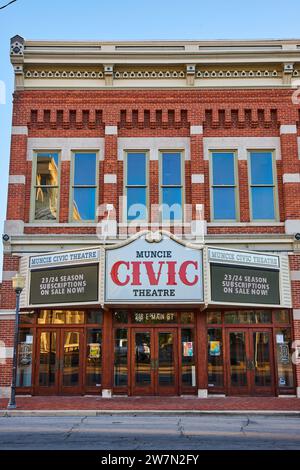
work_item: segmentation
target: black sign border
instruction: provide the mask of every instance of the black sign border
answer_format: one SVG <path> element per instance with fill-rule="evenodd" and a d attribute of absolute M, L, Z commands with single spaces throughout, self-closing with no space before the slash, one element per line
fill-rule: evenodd
<path fill-rule="evenodd" d="M 56 266 L 47 268 L 31 269 L 30 271 L 29 294 L 29 306 L 36 308 L 50 306 L 57 306 L 61 304 L 65 305 L 72 304 L 72 307 L 76 307 L 76 305 L 86 305 L 96 303 L 94 304 L 99 304 L 99 262 L 95 263 L 89 263 L 77 265 L 68 265 Z M 32 280 L 31 276 L 32 272 L 50 271 L 67 268 L 73 268 L 88 267 L 90 266 L 96 266 L 97 282 L 97 298 L 94 300 L 74 302 L 67 301 L 53 302 L 54 303 L 49 302 L 44 304 L 40 303 L 35 304 L 31 302 L 32 295 L 31 294 L 31 286 Z"/>
<path fill-rule="evenodd" d="M 274 306 L 280 307 L 282 302 L 281 295 L 280 277 L 281 273 L 280 269 L 268 268 L 261 267 L 249 265 L 242 265 L 223 263 L 209 262 L 210 289 L 210 300 L 212 304 L 219 305 L 223 304 L 226 305 L 231 305 L 235 306 L 239 304 L 243 307 L 244 305 L 247 306 L 253 305 L 254 306 L 259 306 L 267 308 Z M 273 303 L 271 304 L 267 303 L 245 302 L 235 301 L 214 300 L 212 296 L 212 267 L 214 266 L 225 267 L 241 269 L 245 269 L 262 270 L 272 272 L 278 272 L 278 282 L 279 304 Z"/>

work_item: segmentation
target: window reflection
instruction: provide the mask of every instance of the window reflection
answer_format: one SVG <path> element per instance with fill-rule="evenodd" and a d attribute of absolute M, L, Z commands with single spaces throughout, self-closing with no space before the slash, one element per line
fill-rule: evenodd
<path fill-rule="evenodd" d="M 270 333 L 266 332 L 253 332 L 253 344 L 254 356 L 255 378 L 255 385 L 260 387 L 265 386 L 270 386 L 272 383 L 271 369 L 270 356 Z"/>
<path fill-rule="evenodd" d="M 35 220 L 56 220 L 58 213 L 58 190 L 59 186 L 58 167 L 58 154 L 54 153 L 38 153 L 36 159 L 35 193 L 35 205 L 34 216 Z"/>
<path fill-rule="evenodd" d="M 126 311 L 118 311 L 114 312 L 114 322 L 116 323 L 120 323 L 120 324 L 124 323 L 128 323 L 128 312 Z"/>
<path fill-rule="evenodd" d="M 277 358 L 278 380 L 278 387 L 293 387 L 294 385 L 293 371 L 292 360 L 292 343 L 291 328 L 282 328 L 280 329 L 276 329 L 276 354 Z"/>
<path fill-rule="evenodd" d="M 195 358 L 194 329 L 181 329 L 182 355 L 182 385 L 186 386 L 190 386 L 194 387 L 196 384 Z"/>
<path fill-rule="evenodd" d="M 34 311 L 32 312 L 20 312 L 20 324 L 30 324 L 34 323 L 35 319 L 35 313 Z"/>
<path fill-rule="evenodd" d="M 289 311 L 287 310 L 277 310 L 274 312 L 275 316 L 275 322 L 280 323 L 289 323 L 290 320 L 289 315 Z"/>
<path fill-rule="evenodd" d="M 83 324 L 85 320 L 84 317 L 85 311 L 70 310 L 72 311 L 56 310 L 41 310 L 38 315 L 38 324 Z"/>
<path fill-rule="evenodd" d="M 114 354 L 114 385 L 119 387 L 123 386 L 127 386 L 128 380 L 128 338 L 127 329 L 115 329 Z"/>
<path fill-rule="evenodd" d="M 263 324 L 272 322 L 272 315 L 271 311 L 262 311 L 257 310 L 253 311 L 243 311 L 225 312 L 225 323 L 230 324 L 228 323 L 237 324 L 254 324 L 263 323 Z"/>
<path fill-rule="evenodd" d="M 207 315 L 207 323 L 210 324 L 221 324 L 222 322 L 222 316 L 220 312 L 208 312 Z"/>
<path fill-rule="evenodd" d="M 40 352 L 39 375 L 39 385 L 42 386 L 50 387 L 55 385 L 56 356 L 57 351 L 56 346 L 56 332 L 50 332 L 41 332 L 40 339 Z"/>
<path fill-rule="evenodd" d="M 87 323 L 90 324 L 102 324 L 103 322 L 103 311 L 101 310 L 93 310 L 87 312 Z"/>
<path fill-rule="evenodd" d="M 87 354 L 86 377 L 86 386 L 101 386 L 102 358 L 102 329 L 87 329 Z"/>
<path fill-rule="evenodd" d="M 135 336 L 135 381 L 136 385 L 141 386 L 151 385 L 151 337 L 150 333 L 146 332 L 141 333 L 136 333 Z"/>
<path fill-rule="evenodd" d="M 63 311 L 41 310 L 38 315 L 38 324 L 64 324 L 65 322 L 65 312 Z"/>
<path fill-rule="evenodd" d="M 274 196 L 275 188 L 273 170 L 273 156 L 272 152 L 250 152 L 250 167 L 252 210 L 252 218 L 255 220 L 275 220 L 275 207 Z"/>
<path fill-rule="evenodd" d="M 173 333 L 163 332 L 158 332 L 158 345 L 159 349 L 158 356 L 158 381 L 160 386 L 166 386 L 173 385 L 175 380 L 174 367 L 174 337 Z"/>
<path fill-rule="evenodd" d="M 223 372 L 223 353 L 222 332 L 222 328 L 209 328 L 208 331 L 208 387 L 223 387 L 224 383 Z"/>
<path fill-rule="evenodd" d="M 212 185 L 213 207 L 213 219 L 218 220 L 235 220 L 237 216 L 236 211 L 236 187 L 235 164 L 235 154 L 231 152 L 214 152 L 212 155 Z"/>
<path fill-rule="evenodd" d="M 96 177 L 97 173 L 96 162 L 96 153 L 75 153 L 73 161 L 73 169 L 74 173 L 73 182 L 73 198 L 72 217 L 74 221 L 95 220 L 96 214 L 96 192 L 97 184 Z"/>
<path fill-rule="evenodd" d="M 180 314 L 181 322 L 183 324 L 193 324 L 194 322 L 194 312 L 184 312 Z"/>
<path fill-rule="evenodd" d="M 182 164 L 182 154 L 179 152 L 164 152 L 161 156 L 161 164 L 162 180 L 161 189 L 162 211 L 162 219 L 166 221 L 177 220 L 181 220 L 183 216 L 182 209 L 182 189 L 183 185 Z"/>
<path fill-rule="evenodd" d="M 127 220 L 147 220 L 147 158 L 146 153 L 136 152 L 135 153 L 129 152 L 127 155 L 127 179 L 126 184 L 127 206 Z"/>
<path fill-rule="evenodd" d="M 33 330 L 28 328 L 22 328 L 19 332 L 18 348 L 17 363 L 17 381 L 16 383 L 18 387 L 30 387 L 32 382 L 32 363 L 33 341 Z"/>
<path fill-rule="evenodd" d="M 68 331 L 64 333 L 64 347 L 63 354 L 64 352 L 63 363 L 63 385 L 71 387 L 78 386 L 80 378 L 79 374 L 80 370 L 80 333 L 76 331 Z"/>
<path fill-rule="evenodd" d="M 244 332 L 229 332 L 230 349 L 229 353 L 230 357 L 230 377 L 231 385 L 236 387 L 247 386 L 247 374 L 246 351 L 246 340 Z"/>

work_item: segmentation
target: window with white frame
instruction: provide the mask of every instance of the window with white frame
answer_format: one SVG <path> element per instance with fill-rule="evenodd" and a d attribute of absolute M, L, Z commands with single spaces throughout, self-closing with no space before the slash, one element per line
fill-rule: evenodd
<path fill-rule="evenodd" d="M 276 188 L 275 179 L 274 156 L 272 151 L 251 151 L 249 154 L 249 172 L 250 192 L 251 220 L 276 220 L 277 217 L 276 212 Z"/>
<path fill-rule="evenodd" d="M 126 167 L 125 188 L 127 200 L 126 215 L 128 221 L 147 221 L 148 179 L 148 157 L 146 152 L 136 151 L 133 152 L 129 151 L 126 154 Z"/>
<path fill-rule="evenodd" d="M 34 183 L 33 188 L 32 205 L 31 218 L 35 221 L 57 221 L 59 216 L 59 168 L 60 160 L 58 152 L 44 152 L 36 152 L 33 159 L 33 181 Z"/>
<path fill-rule="evenodd" d="M 235 152 L 229 151 L 215 151 L 211 153 L 210 169 L 211 177 L 211 196 L 212 216 L 212 220 L 217 221 L 234 221 L 238 220 L 238 206 L 237 183 L 236 158 Z"/>
<path fill-rule="evenodd" d="M 91 221 L 96 221 L 96 215 L 97 185 L 98 178 L 97 163 L 97 152 L 74 152 L 72 160 L 72 171 L 71 202 L 70 216 L 71 220 L 76 222 Z"/>
<path fill-rule="evenodd" d="M 161 212 L 162 214 L 162 221 L 182 221 L 183 217 L 183 183 L 184 179 L 183 162 L 183 156 L 182 152 L 170 151 L 162 151 L 160 154 L 160 202 L 162 206 Z"/>

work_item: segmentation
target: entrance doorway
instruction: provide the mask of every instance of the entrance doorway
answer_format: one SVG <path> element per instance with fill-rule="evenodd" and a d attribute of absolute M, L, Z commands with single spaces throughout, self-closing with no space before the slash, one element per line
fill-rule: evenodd
<path fill-rule="evenodd" d="M 161 310 L 157 311 L 143 310 L 118 310 L 113 313 L 114 372 L 113 383 L 113 393 L 118 394 L 124 394 L 134 396 L 153 396 L 157 395 L 166 396 L 186 395 L 197 394 L 197 376 L 196 371 L 198 350 L 195 339 L 197 326 L 194 311 L 179 311 Z"/>
<path fill-rule="evenodd" d="M 274 369 L 273 360 L 272 329 L 264 329 L 252 328 L 246 329 L 236 328 L 236 329 L 226 329 L 227 375 L 228 395 L 274 395 Z"/>
<path fill-rule="evenodd" d="M 37 329 L 37 359 L 35 387 L 35 393 L 41 395 L 60 395 L 81 394 L 83 385 L 82 383 L 83 377 L 83 329 L 78 328 Z"/>
<path fill-rule="evenodd" d="M 134 328 L 132 331 L 132 362 L 133 366 L 132 375 L 132 395 L 178 395 L 178 361 L 177 338 L 177 329 L 173 328 Z"/>

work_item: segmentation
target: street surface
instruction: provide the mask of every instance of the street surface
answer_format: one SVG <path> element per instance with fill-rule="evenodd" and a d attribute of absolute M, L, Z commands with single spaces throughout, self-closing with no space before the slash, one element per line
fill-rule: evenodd
<path fill-rule="evenodd" d="M 89 417 L 76 416 L 62 417 L 0 417 L 0 450 L 157 450 L 248 450 L 252 449 L 263 450 L 285 450 L 300 449 L 300 417 L 293 417 L 283 416 L 277 417 L 248 415 L 240 416 L 220 416 L 212 415 L 190 416 L 185 415 L 171 416 L 145 415 L 141 416 L 116 414 L 107 416 Z"/>

